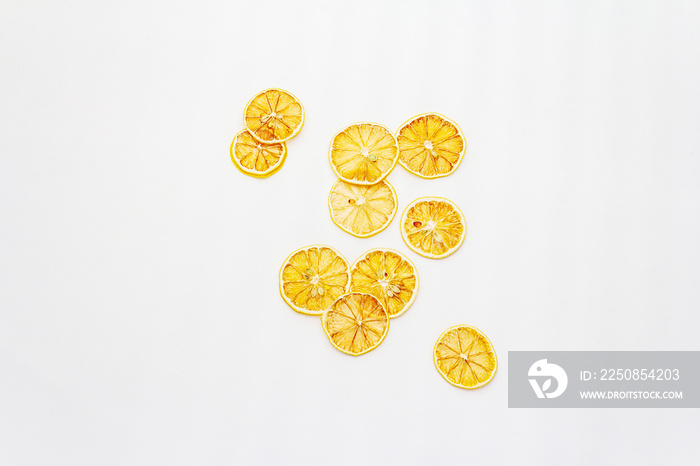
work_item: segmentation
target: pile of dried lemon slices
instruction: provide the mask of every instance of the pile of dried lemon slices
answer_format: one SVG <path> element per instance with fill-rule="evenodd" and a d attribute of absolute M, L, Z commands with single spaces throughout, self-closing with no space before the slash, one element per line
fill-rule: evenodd
<path fill-rule="evenodd" d="M 351 265 L 336 249 L 324 245 L 311 245 L 296 250 L 287 257 L 279 272 L 280 293 L 285 302 L 298 313 L 321 317 L 322 326 L 332 345 L 344 353 L 356 356 L 367 353 L 381 344 L 388 332 L 390 319 L 403 315 L 415 299 L 419 284 L 416 268 L 412 261 L 397 251 L 383 248 L 367 251 Z M 329 148 L 329 161 L 338 179 L 331 188 L 328 204 L 332 220 L 339 228 L 359 238 L 372 236 L 386 229 L 395 217 L 398 206 L 396 191 L 386 178 L 398 163 L 413 174 L 428 179 L 447 176 L 457 169 L 466 152 L 466 141 L 456 122 L 436 113 L 426 113 L 411 118 L 402 125 L 395 135 L 381 124 L 364 122 L 351 124 L 334 135 Z M 305 121 L 302 104 L 289 92 L 279 89 L 268 89 L 255 96 L 244 110 L 245 129 L 236 135 L 231 146 L 231 158 L 238 169 L 251 176 L 266 177 L 279 170 L 286 159 L 286 141 L 298 133 Z M 463 243 L 466 233 L 465 217 L 455 202 L 439 197 L 423 197 L 410 202 L 402 213 L 400 229 L 403 240 L 412 251 L 427 258 L 440 259 L 453 254 Z M 444 379 L 458 387 L 472 389 L 486 385 L 496 373 L 498 362 L 492 344 L 480 330 L 467 324 L 448 328 L 437 340 L 433 352 L 435 366 Z"/>
<path fill-rule="evenodd" d="M 298 134 L 304 124 L 304 111 L 300 101 L 290 93 L 280 89 L 267 89 L 257 94 L 249 101 L 244 110 L 244 121 L 245 129 L 236 134 L 232 142 L 230 149 L 231 158 L 234 164 L 242 173 L 259 178 L 265 178 L 279 171 L 286 161 L 287 149 L 285 142 Z"/>
<path fill-rule="evenodd" d="M 411 173 L 429 179 L 447 176 L 455 171 L 464 157 L 466 144 L 460 128 L 451 120 L 436 113 L 427 113 L 411 118 L 400 127 L 395 136 L 385 126 L 375 123 L 355 123 L 338 132 L 331 141 L 329 152 L 329 161 L 338 179 L 332 187 L 329 195 L 328 204 L 332 220 L 338 227 L 354 236 L 362 238 L 372 236 L 386 229 L 396 215 L 398 204 L 396 192 L 393 187 L 386 179 L 398 162 Z M 424 197 L 412 201 L 404 211 L 401 218 L 401 232 L 403 240 L 410 249 L 423 256 L 436 259 L 443 258 L 455 252 L 463 243 L 466 233 L 464 216 L 456 204 L 449 200 L 437 197 Z"/>
<path fill-rule="evenodd" d="M 401 253 L 388 249 L 373 249 L 365 253 L 351 265 L 339 252 L 329 246 L 311 245 L 294 251 L 285 261 L 280 271 L 279 282 L 282 297 L 292 309 L 303 314 L 321 316 L 323 328 L 331 343 L 342 352 L 355 356 L 363 354 L 375 348 L 382 342 L 388 331 L 390 319 L 402 315 L 414 301 L 419 284 L 415 265 Z"/>

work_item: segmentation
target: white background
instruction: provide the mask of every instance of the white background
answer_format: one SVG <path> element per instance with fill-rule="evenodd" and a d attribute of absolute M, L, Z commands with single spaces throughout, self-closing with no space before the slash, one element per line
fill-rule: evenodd
<path fill-rule="evenodd" d="M 1 465 L 459 464 L 689 464 L 697 459 L 698 410 L 516 410 L 507 408 L 508 350 L 698 350 L 700 291 L 700 93 L 700 7 L 697 2 L 279 2 L 116 2 L 112 4 L 15 1 L 0 6 L 0 453 Z M 460 124 L 469 143 L 465 160 L 453 176 L 424 181 L 397 167 L 388 178 L 398 191 L 400 209 L 420 195 L 441 195 L 457 201 L 468 219 L 468 237 L 457 254 L 438 262 L 416 256 L 402 244 L 397 220 L 382 234 L 360 241 L 332 224 L 325 204 L 334 176 L 326 157 L 331 136 L 346 124 L 365 119 L 396 128 L 407 118 L 426 111 L 440 111 Z M 328 343 L 318 319 L 295 314 L 278 296 L 277 271 L 289 251 L 313 243 L 331 244 L 352 260 L 372 247 L 392 247 L 409 254 L 418 267 L 422 285 L 412 309 L 392 322 L 388 337 L 377 350 L 356 359 L 340 353 Z M 292 91 L 306 107 L 306 125 L 290 144 L 285 168 L 265 181 L 243 176 L 231 163 L 228 151 L 232 136 L 241 129 L 243 106 L 257 92 L 272 85 Z M 458 322 L 478 326 L 490 337 L 501 359 L 494 382 L 479 391 L 464 391 L 448 385 L 433 368 L 432 347 L 439 333 Z"/>

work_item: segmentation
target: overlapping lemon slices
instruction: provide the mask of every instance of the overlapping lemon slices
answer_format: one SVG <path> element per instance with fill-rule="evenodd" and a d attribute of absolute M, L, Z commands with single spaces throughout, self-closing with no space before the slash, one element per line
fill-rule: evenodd
<path fill-rule="evenodd" d="M 259 178 L 265 178 L 279 171 L 286 161 L 287 149 L 285 142 L 298 134 L 304 124 L 304 110 L 300 102 L 289 92 L 279 89 L 272 88 L 259 93 L 250 100 L 244 109 L 244 121 L 245 129 L 235 136 L 230 149 L 231 158 L 234 164 L 242 173 Z"/>
<path fill-rule="evenodd" d="M 425 257 L 436 259 L 447 257 L 456 251 L 463 243 L 466 233 L 466 225 L 464 216 L 456 204 L 449 200 L 437 197 L 424 197 L 415 200 L 407 206 L 402 215 L 401 222 L 401 234 L 406 245 L 415 252 Z"/>
<path fill-rule="evenodd" d="M 473 389 L 486 385 L 493 379 L 498 367 L 498 363 L 495 351 L 489 339 L 477 328 L 467 325 L 459 325 L 446 329 L 439 337 L 434 348 L 434 362 L 438 371 L 447 382 L 460 388 Z"/>
<path fill-rule="evenodd" d="M 466 142 L 460 128 L 451 120 L 437 113 L 425 113 L 411 118 L 400 127 L 394 137 L 384 125 L 364 122 L 352 124 L 338 132 L 332 139 L 329 151 L 329 159 L 332 169 L 339 178 L 330 190 L 329 207 L 332 221 L 346 232 L 361 238 L 372 236 L 386 229 L 394 218 L 398 201 L 395 190 L 385 179 L 393 169 L 397 161 L 411 173 L 427 179 L 447 176 L 456 170 L 465 154 Z M 461 231 L 457 232 L 458 242 L 454 243 L 447 237 L 460 227 L 445 227 L 443 222 L 435 229 L 436 220 L 426 217 L 424 226 L 419 229 L 422 233 L 401 231 L 405 241 L 415 251 L 430 258 L 443 258 L 455 251 L 464 239 L 463 233 L 466 229 L 462 215 L 461 219 Z M 458 211 L 457 207 L 450 201 L 445 200 Z M 422 225 L 423 221 L 413 220 Z"/>
<path fill-rule="evenodd" d="M 280 293 L 285 302 L 296 311 L 308 315 L 322 315 L 322 328 L 333 345 L 344 353 L 356 356 L 366 353 L 377 347 L 384 339 L 388 331 L 389 319 L 403 314 L 415 300 L 419 281 L 415 266 L 406 257 L 395 251 L 384 249 L 374 249 L 366 252 L 350 268 L 341 254 L 329 246 L 315 245 L 301 248 L 289 255 L 280 269 L 279 280 Z"/>
<path fill-rule="evenodd" d="M 332 246 L 312 245 L 295 250 L 285 260 L 279 272 L 279 287 L 282 298 L 294 310 L 303 314 L 320 316 L 323 330 L 332 345 L 341 352 L 354 356 L 362 355 L 378 347 L 388 334 L 390 320 L 404 314 L 415 300 L 419 286 L 418 273 L 412 261 L 398 251 L 382 248 L 368 250 L 351 265 Z M 426 179 L 448 176 L 457 169 L 465 154 L 466 140 L 455 122 L 437 113 L 427 113 L 413 117 L 401 126 L 395 136 L 382 124 L 364 122 L 351 124 L 334 135 L 329 148 L 329 162 L 338 178 L 329 191 L 328 204 L 332 221 L 344 231 L 359 238 L 369 237 L 387 229 L 399 209 L 396 191 L 386 179 L 398 162 L 411 173 Z M 269 89 L 257 95 L 246 105 L 244 120 L 246 129 L 237 134 L 231 146 L 233 163 L 246 174 L 262 177 L 275 173 L 284 163 L 287 153 L 285 142 L 296 135 L 303 125 L 305 111 L 297 99 L 288 92 L 277 89 Z M 439 197 L 421 197 L 408 204 L 402 214 L 400 228 L 402 239 L 411 250 L 427 258 L 440 259 L 453 254 L 464 242 L 467 229 L 464 216 L 455 202 Z M 460 325 L 447 329 L 436 342 L 433 353 L 435 366 L 444 379 L 457 387 L 475 389 L 490 382 L 497 370 L 497 358 L 490 340 L 474 326 Z"/>

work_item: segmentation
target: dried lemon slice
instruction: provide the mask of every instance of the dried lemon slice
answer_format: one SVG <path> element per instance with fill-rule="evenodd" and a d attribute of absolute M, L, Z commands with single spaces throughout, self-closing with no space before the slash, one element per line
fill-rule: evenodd
<path fill-rule="evenodd" d="M 252 137 L 249 131 L 243 130 L 234 137 L 230 148 L 231 158 L 235 166 L 243 173 L 258 178 L 265 178 L 277 172 L 283 166 L 286 159 L 287 149 L 285 143 L 269 144 L 265 144 L 261 143 Z"/>
<path fill-rule="evenodd" d="M 497 371 L 498 363 L 495 351 L 489 339 L 479 329 L 466 325 L 458 325 L 448 329 L 440 335 L 434 348 L 434 362 L 437 369 L 444 379 L 451 384 L 461 388 L 470 389 L 478 388 L 489 383 Z"/>
<path fill-rule="evenodd" d="M 300 101 L 290 93 L 284 90 L 272 88 L 261 92 L 251 99 L 246 106 L 244 112 L 244 124 L 254 138 L 261 142 L 270 144 L 283 142 L 297 135 L 304 123 L 304 111 Z"/>
<path fill-rule="evenodd" d="M 349 126 L 337 133 L 332 140 L 329 152 L 329 159 L 332 167 L 338 177 L 346 182 L 354 184 L 368 185 L 377 183 L 386 177 L 394 167 L 398 158 L 398 147 L 396 139 L 390 131 L 382 125 L 371 123 L 357 123 Z"/>
<path fill-rule="evenodd" d="M 407 246 L 415 252 L 426 257 L 436 259 L 444 258 L 455 252 L 463 243 L 466 233 L 466 224 L 462 213 L 455 203 L 449 200 L 437 197 L 424 197 L 415 200 L 405 208 L 401 218 L 401 231 L 402 237 Z"/>
<path fill-rule="evenodd" d="M 407 258 L 400 253 L 389 249 L 373 249 L 363 254 L 351 267 L 351 292 L 357 292 L 368 293 L 378 298 L 386 310 L 390 318 L 397 317 L 405 312 L 415 299 L 419 284 L 419 281 L 415 265 Z"/>
<path fill-rule="evenodd" d="M 281 296 L 293 310 L 308 315 L 321 315 L 325 309 L 339 297 L 348 291 L 350 279 L 348 263 L 342 255 L 331 247 L 320 245 L 315 245 L 298 249 L 288 256 L 280 270 L 279 282 Z"/>
<path fill-rule="evenodd" d="M 399 163 L 410 172 L 421 177 L 429 179 L 447 176 L 456 170 L 464 155 L 466 147 L 466 142 L 458 125 L 451 120 L 437 113 L 426 113 L 412 118 L 402 125 L 397 134 L 397 138 L 400 151 L 399 156 Z"/>
<path fill-rule="evenodd" d="M 396 214 L 398 201 L 394 188 L 385 180 L 370 186 L 350 184 L 338 179 L 330 190 L 328 204 L 332 220 L 340 228 L 354 236 L 362 238 L 372 236 L 386 229 Z"/>
<path fill-rule="evenodd" d="M 388 332 L 389 324 L 389 317 L 380 302 L 372 295 L 360 293 L 350 293 L 342 296 L 336 301 L 323 313 L 322 322 L 324 330 L 330 341 L 336 348 L 345 353 L 356 356 L 366 353 L 376 348 L 383 340 Z"/>

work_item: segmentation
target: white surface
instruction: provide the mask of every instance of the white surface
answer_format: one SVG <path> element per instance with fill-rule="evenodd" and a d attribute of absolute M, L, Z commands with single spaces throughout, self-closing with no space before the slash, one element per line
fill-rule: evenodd
<path fill-rule="evenodd" d="M 499 464 L 689 464 L 697 454 L 698 410 L 508 410 L 507 405 L 507 350 L 698 350 L 700 291 L 700 160 L 698 153 L 700 118 L 700 11 L 697 2 L 423 2 L 267 4 L 121 2 L 108 6 L 88 2 L 60 8 L 49 2 L 4 2 L 0 25 L 0 465 Z M 469 223 L 466 242 L 454 257 L 435 262 L 410 253 L 400 239 L 397 221 L 373 239 L 356 240 L 332 225 L 325 202 L 334 178 L 326 157 L 330 137 L 342 126 L 360 119 L 396 127 L 411 115 L 436 110 L 459 122 L 468 140 L 467 156 L 454 176 L 422 181 L 398 167 L 388 178 L 398 191 L 400 208 L 421 195 L 445 195 L 461 205 Z M 317 319 L 293 313 L 277 294 L 277 272 L 291 250 L 313 242 L 334 245 L 351 261 L 368 248 L 386 246 L 407 252 L 420 269 L 421 291 L 411 310 L 393 322 L 386 340 L 376 351 L 354 359 L 331 347 Z M 239 174 L 228 157 L 229 142 L 242 125 L 242 109 L 252 94 L 273 85 L 295 92 L 306 108 L 306 127 L 289 145 L 289 157 L 283 171 L 264 181 Z M 451 387 L 436 373 L 430 356 L 434 342 L 444 328 L 459 323 L 477 325 L 491 338 L 500 357 L 500 371 L 489 386 L 471 393 Z"/>

